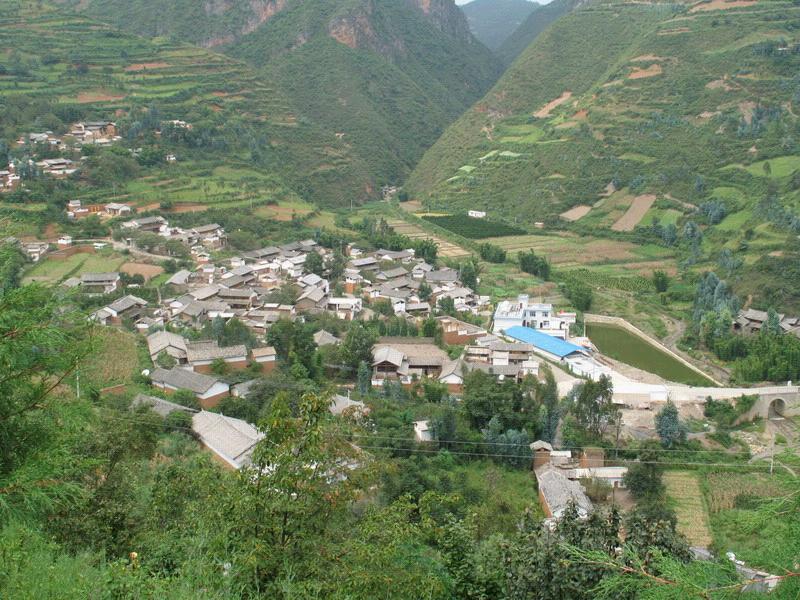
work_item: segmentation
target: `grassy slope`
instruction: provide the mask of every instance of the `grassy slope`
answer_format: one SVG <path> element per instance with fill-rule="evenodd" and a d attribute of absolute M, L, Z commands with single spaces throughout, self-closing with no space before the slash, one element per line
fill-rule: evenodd
<path fill-rule="evenodd" d="M 96 0 L 80 4 L 88 13 L 142 35 L 170 35 L 196 44 L 222 43 L 218 49 L 263 69 L 260 77 L 286 92 L 291 108 L 327 131 L 344 134 L 340 141 L 369 168 L 367 175 L 353 170 L 342 170 L 336 162 L 321 165 L 315 176 L 324 185 L 343 179 L 353 187 L 357 201 L 376 194 L 378 185 L 402 180 L 448 124 L 484 93 L 499 74 L 499 64 L 489 51 L 470 36 L 464 21 L 462 34 L 446 32 L 405 2 L 380 2 L 369 5 L 361 0 L 309 0 L 289 3 L 258 27 L 253 11 L 235 2 L 216 13 L 208 12 L 202 3 L 178 1 L 167 3 L 144 0 Z M 335 41 L 329 33 L 331 23 L 345 23 L 360 30 L 357 50 Z"/>
<path fill-rule="evenodd" d="M 691 217 L 692 206 L 714 199 L 723 201 L 732 217 L 705 231 L 703 268 L 716 268 L 716 256 L 723 247 L 742 253 L 746 265 L 758 264 L 756 273 L 766 271 L 758 261 L 769 259 L 772 274 L 786 268 L 775 253 L 786 249 L 787 233 L 766 223 L 757 206 L 771 185 L 777 191 L 782 205 L 797 213 L 800 199 L 789 183 L 799 155 L 797 105 L 800 83 L 796 77 L 800 56 L 790 48 L 799 42 L 800 9 L 787 2 L 761 2 L 745 9 L 691 12 L 662 5 L 592 5 L 566 16 L 541 35 L 514 64 L 488 95 L 449 129 L 420 162 L 407 187 L 433 211 L 461 211 L 474 208 L 527 221 L 545 221 L 555 225 L 561 212 L 580 204 L 594 207 L 588 216 L 569 227 L 584 234 L 612 236 L 608 230 L 638 194 L 654 193 L 660 200 L 643 219 L 644 224 L 658 216 L 681 227 Z M 757 104 L 778 115 L 754 132 L 748 125 Z M 532 115 L 568 89 L 574 96 L 545 117 L 537 118 Z M 612 179 L 637 186 L 603 200 L 602 194 Z M 772 301 L 791 309 L 792 290 L 781 290 Z M 786 42 L 790 50 L 766 52 L 764 42 Z M 759 280 L 758 297 L 778 278 L 771 276 L 769 281 Z M 520 156 L 503 158 L 498 154 L 479 160 L 498 150 Z M 654 76 L 639 78 L 630 76 L 644 69 Z M 460 169 L 465 166 L 476 167 L 469 174 Z"/>
<path fill-rule="evenodd" d="M 497 54 L 505 64 L 510 64 L 549 26 L 558 19 L 572 10 L 585 0 L 555 0 L 548 4 L 537 7 L 503 42 L 496 50 Z"/>

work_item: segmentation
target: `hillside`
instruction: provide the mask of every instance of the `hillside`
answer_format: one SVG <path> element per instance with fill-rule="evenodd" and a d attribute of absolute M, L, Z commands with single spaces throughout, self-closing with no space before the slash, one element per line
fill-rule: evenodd
<path fill-rule="evenodd" d="M 313 199 L 343 202 L 361 191 L 364 181 L 370 181 L 369 167 L 330 131 L 316 126 L 298 112 L 288 96 L 276 85 L 242 62 L 192 46 L 162 38 L 151 41 L 125 33 L 80 16 L 63 12 L 37 2 L 5 2 L 0 32 L 0 56 L 0 94 L 5 98 L 0 113 L 0 138 L 9 142 L 24 133 L 49 129 L 60 132 L 78 119 L 110 119 L 127 122 L 138 112 L 156 109 L 162 118 L 184 120 L 194 124 L 197 135 L 206 141 L 193 149 L 180 152 L 188 165 L 196 161 L 209 161 L 206 167 L 247 165 L 275 183 L 263 188 L 262 197 L 268 199 L 270 189 L 289 188 Z M 334 165 L 338 176 L 334 177 L 328 173 Z"/>
<path fill-rule="evenodd" d="M 468 4 L 464 5 L 462 9 L 467 18 L 471 31 L 476 38 L 493 51 L 498 50 L 506 40 L 528 17 L 540 5 L 529 0 L 474 0 Z"/>
<path fill-rule="evenodd" d="M 242 59 L 261 70 L 261 77 L 286 93 L 291 106 L 316 125 L 333 132 L 343 144 L 368 165 L 369 176 L 362 179 L 356 201 L 376 196 L 379 185 L 400 182 L 444 129 L 487 90 L 500 73 L 498 60 L 470 34 L 465 17 L 451 0 L 384 2 L 369 0 L 278 0 L 202 3 L 186 0 L 167 3 L 153 0 L 92 0 L 70 4 L 94 17 L 147 37 L 170 36 Z M 331 166 L 323 176 L 332 179 L 348 176 Z"/>
<path fill-rule="evenodd" d="M 555 0 L 548 4 L 536 6 L 520 24 L 511 31 L 497 48 L 493 48 L 504 64 L 509 65 L 548 27 L 558 19 L 579 6 L 586 4 L 590 0 Z"/>
<path fill-rule="evenodd" d="M 610 237 L 679 245 L 689 253 L 686 264 L 728 271 L 743 267 L 734 277 L 741 289 L 783 304 L 797 305 L 796 287 L 778 274 L 793 263 L 787 238 L 800 227 L 800 156 L 798 119 L 800 47 L 800 8 L 788 2 L 712 3 L 688 6 L 604 4 L 587 7 L 560 19 L 528 48 L 489 94 L 447 131 L 423 159 L 409 181 L 408 190 L 435 211 L 481 209 L 495 215 L 513 215 L 531 227 L 534 222 Z M 721 251 L 727 250 L 724 268 L 718 263 Z M 764 286 L 767 267 L 774 285 Z"/>

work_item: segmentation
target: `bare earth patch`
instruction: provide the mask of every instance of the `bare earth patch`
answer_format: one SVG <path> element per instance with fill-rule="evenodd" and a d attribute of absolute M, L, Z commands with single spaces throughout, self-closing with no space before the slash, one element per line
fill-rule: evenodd
<path fill-rule="evenodd" d="M 758 0 L 712 0 L 708 2 L 702 2 L 692 7 L 689 12 L 692 13 L 706 11 L 723 10 L 727 10 L 735 8 L 750 7 L 756 4 Z"/>
<path fill-rule="evenodd" d="M 100 91 L 95 91 L 93 92 L 82 92 L 77 95 L 76 102 L 80 104 L 102 102 L 110 102 L 125 99 L 125 94 L 113 94 Z"/>
<path fill-rule="evenodd" d="M 756 103 L 752 101 L 748 101 L 739 103 L 739 109 L 741 113 L 743 118 L 748 125 L 752 123 L 753 115 L 756 107 Z"/>
<path fill-rule="evenodd" d="M 538 111 L 534 113 L 534 116 L 538 118 L 546 118 L 550 116 L 551 112 L 561 105 L 568 101 L 572 96 L 572 91 L 565 91 L 560 97 L 552 101 L 544 106 Z"/>
<path fill-rule="evenodd" d="M 719 89 L 723 89 L 726 91 L 730 91 L 734 89 L 734 87 L 729 81 L 726 76 L 725 78 L 712 81 L 705 85 L 706 88 L 712 90 Z"/>
<path fill-rule="evenodd" d="M 591 211 L 592 207 L 587 205 L 579 205 L 568 210 L 560 214 L 560 218 L 573 222 L 577 221 L 587 215 Z"/>
<path fill-rule="evenodd" d="M 163 62 L 151 62 L 149 63 L 138 63 L 130 65 L 124 69 L 127 72 L 137 72 L 146 70 L 151 69 L 160 69 L 167 68 L 171 66 L 169 63 Z"/>
<path fill-rule="evenodd" d="M 657 76 L 662 74 L 663 72 L 661 65 L 657 64 L 651 64 L 647 69 L 636 68 L 628 75 L 628 79 L 632 79 L 632 80 L 648 78 Z"/>
<path fill-rule="evenodd" d="M 164 272 L 164 269 L 160 266 L 143 263 L 125 263 L 120 267 L 120 271 L 129 275 L 142 275 L 146 281 L 148 281 Z"/>
<path fill-rule="evenodd" d="M 584 109 L 579 111 L 571 118 L 574 120 L 584 120 L 589 117 L 588 116 L 588 110 Z"/>
<path fill-rule="evenodd" d="M 638 196 L 635 198 L 626 213 L 610 228 L 615 231 L 632 231 L 650 209 L 656 200 L 656 196 L 652 194 Z"/>
<path fill-rule="evenodd" d="M 647 62 L 662 61 L 666 59 L 655 55 L 642 55 L 634 58 L 629 62 Z"/>

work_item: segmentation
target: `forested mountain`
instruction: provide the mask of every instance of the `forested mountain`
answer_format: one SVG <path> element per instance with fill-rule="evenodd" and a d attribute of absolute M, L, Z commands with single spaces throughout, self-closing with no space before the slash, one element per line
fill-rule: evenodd
<path fill-rule="evenodd" d="M 294 109 L 311 123 L 331 132 L 331 146 L 342 146 L 368 165 L 368 177 L 356 179 L 330 164 L 314 175 L 331 181 L 345 178 L 357 201 L 375 196 L 379 185 L 401 181 L 444 128 L 485 92 L 499 74 L 499 64 L 489 51 L 470 34 L 465 16 L 451 0 L 406 0 L 399 2 L 368 0 L 278 0 L 213 2 L 137 0 L 95 0 L 69 3 L 86 14 L 146 37 L 169 36 L 244 60 L 260 70 L 261 78 L 285 93 Z M 343 198 L 324 198 L 313 188 L 310 194 L 328 203 Z"/>
<path fill-rule="evenodd" d="M 504 40 L 500 46 L 495 49 L 496 53 L 505 64 L 510 64 L 549 26 L 558 19 L 577 7 L 589 2 L 591 0 L 555 0 L 549 4 L 536 6 L 523 22 L 513 29 Z"/>
<path fill-rule="evenodd" d="M 474 0 L 461 8 L 467 17 L 471 31 L 475 37 L 492 50 L 498 50 L 506 40 L 527 18 L 540 5 L 529 0 Z"/>
<path fill-rule="evenodd" d="M 736 2 L 715 2 L 690 5 L 608 3 L 587 5 L 554 23 L 519 57 L 489 94 L 453 125 L 424 157 L 410 179 L 409 190 L 431 208 L 445 210 L 479 209 L 551 225 L 671 244 L 682 231 L 693 264 L 704 259 L 714 269 L 720 252 L 741 253 L 736 264 L 759 265 L 738 284 L 744 292 L 771 293 L 771 302 L 796 304 L 796 290 L 779 272 L 790 267 L 796 233 L 800 227 L 800 129 L 798 120 L 800 49 L 800 7 L 790 2 Z M 762 285 L 765 273 L 772 273 L 771 286 Z M 630 222 L 619 220 L 629 210 Z"/>

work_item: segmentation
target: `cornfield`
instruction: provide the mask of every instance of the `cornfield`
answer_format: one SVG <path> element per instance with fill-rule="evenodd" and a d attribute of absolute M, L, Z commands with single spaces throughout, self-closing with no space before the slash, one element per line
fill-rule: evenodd
<path fill-rule="evenodd" d="M 767 498 L 779 496 L 783 493 L 783 488 L 778 481 L 768 475 L 750 473 L 746 474 L 724 473 L 716 473 L 707 475 L 705 483 L 707 503 L 711 513 L 717 513 L 724 510 L 730 510 L 736 507 L 737 498 Z"/>

